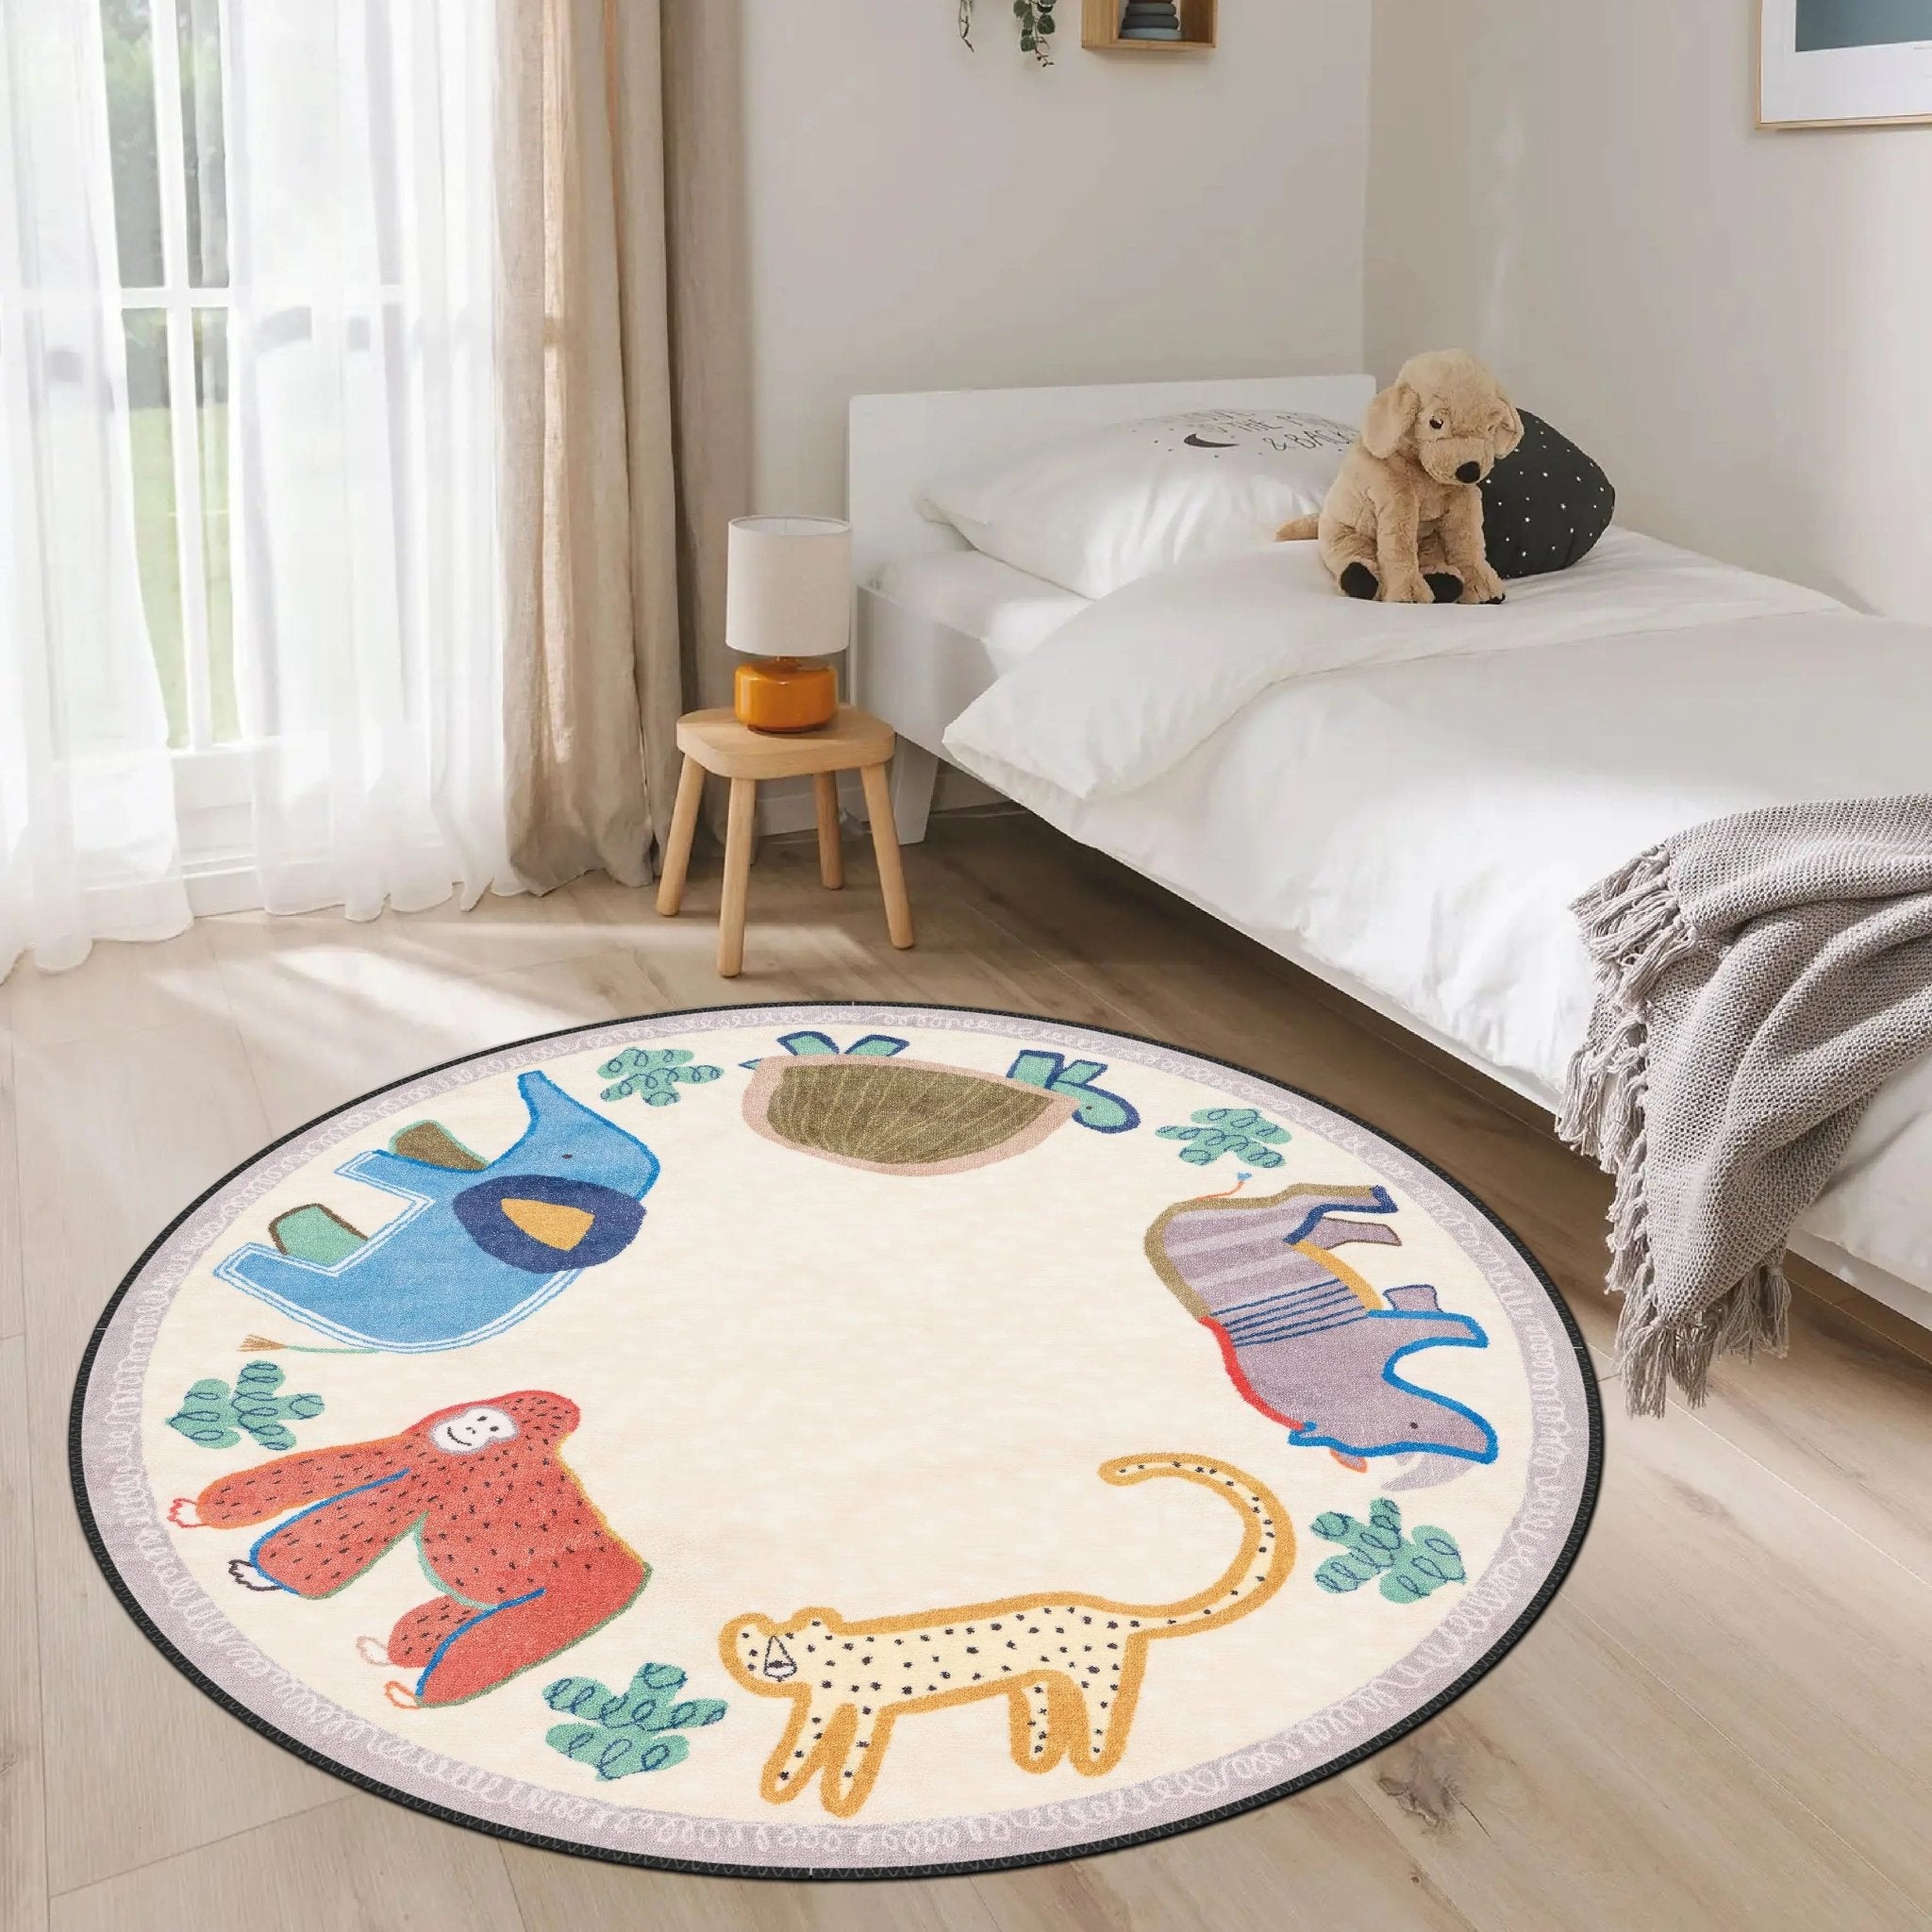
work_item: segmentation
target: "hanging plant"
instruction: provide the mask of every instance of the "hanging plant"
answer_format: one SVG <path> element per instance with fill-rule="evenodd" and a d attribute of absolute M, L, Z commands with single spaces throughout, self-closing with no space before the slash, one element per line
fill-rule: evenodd
<path fill-rule="evenodd" d="M 1012 9 L 1018 24 L 1020 48 L 1024 52 L 1032 54 L 1041 67 L 1053 65 L 1051 46 L 1058 26 L 1053 13 L 1057 0 L 1013 0 Z M 974 0 L 958 0 L 958 22 L 960 37 L 969 49 L 973 48 L 972 33 Z"/>

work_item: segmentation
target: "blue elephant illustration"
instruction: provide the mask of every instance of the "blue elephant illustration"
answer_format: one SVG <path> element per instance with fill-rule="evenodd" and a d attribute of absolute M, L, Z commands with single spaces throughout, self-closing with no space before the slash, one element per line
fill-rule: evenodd
<path fill-rule="evenodd" d="M 533 1071 L 518 1080 L 529 1125 L 507 1153 L 487 1163 L 435 1123 L 418 1123 L 393 1137 L 389 1150 L 365 1150 L 336 1171 L 399 1197 L 408 1205 L 395 1218 L 367 1236 L 325 1206 L 310 1204 L 281 1214 L 270 1224 L 275 1246 L 250 1242 L 222 1259 L 216 1275 L 341 1342 L 404 1354 L 462 1347 L 509 1329 L 567 1287 L 585 1269 L 608 1261 L 630 1245 L 643 1222 L 642 1199 L 658 1178 L 661 1163 L 646 1146 Z"/>

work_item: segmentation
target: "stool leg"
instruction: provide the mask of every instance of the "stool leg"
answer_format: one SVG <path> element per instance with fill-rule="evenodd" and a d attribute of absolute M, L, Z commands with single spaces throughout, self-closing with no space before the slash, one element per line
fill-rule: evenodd
<path fill-rule="evenodd" d="M 822 884 L 828 890 L 840 890 L 844 881 L 841 839 L 840 811 L 836 775 L 830 772 L 813 774 Z"/>
<path fill-rule="evenodd" d="M 656 907 L 661 916 L 675 916 L 679 912 L 701 802 L 705 772 L 695 759 L 687 755 L 683 760 L 666 847 L 663 855 Z"/>
<path fill-rule="evenodd" d="M 746 777 L 730 780 L 724 872 L 718 946 L 718 971 L 722 977 L 738 977 L 742 966 L 743 940 L 756 808 L 757 782 Z"/>
<path fill-rule="evenodd" d="M 894 947 L 904 950 L 914 945 L 914 931 L 892 809 L 886 766 L 878 765 L 864 767 L 861 775 L 871 824 L 890 938 Z"/>

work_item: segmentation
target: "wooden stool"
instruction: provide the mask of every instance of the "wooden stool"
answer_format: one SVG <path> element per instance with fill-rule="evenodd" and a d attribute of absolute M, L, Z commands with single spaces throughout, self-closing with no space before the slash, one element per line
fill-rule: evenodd
<path fill-rule="evenodd" d="M 834 891 L 844 884 L 836 774 L 859 771 L 871 822 L 890 940 L 900 950 L 913 946 L 914 934 L 886 772 L 895 748 L 895 733 L 886 723 L 855 707 L 841 705 L 832 724 L 816 731 L 781 735 L 755 732 L 739 723 L 728 708 L 686 714 L 677 724 L 676 741 L 684 758 L 656 905 L 660 915 L 675 916 L 680 908 L 706 774 L 730 780 L 724 871 L 718 946 L 718 972 L 726 978 L 741 974 L 758 781 L 810 774 L 814 782 L 822 883 Z"/>

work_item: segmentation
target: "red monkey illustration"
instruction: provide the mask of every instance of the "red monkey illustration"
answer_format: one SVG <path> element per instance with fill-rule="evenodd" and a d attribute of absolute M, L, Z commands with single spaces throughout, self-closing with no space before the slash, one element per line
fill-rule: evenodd
<path fill-rule="evenodd" d="M 196 1498 L 176 1500 L 169 1516 L 179 1527 L 236 1528 L 284 1517 L 228 1568 L 239 1584 L 316 1599 L 334 1595 L 413 1531 L 425 1570 L 441 1592 L 400 1617 L 384 1645 L 364 1638 L 359 1648 L 369 1660 L 421 1672 L 413 1687 L 391 1680 L 385 1693 L 402 1707 L 452 1705 L 477 1696 L 577 1642 L 636 1600 L 649 1569 L 610 1529 L 556 1452 L 580 1421 L 576 1405 L 552 1392 L 526 1391 L 437 1410 L 395 1437 L 282 1457 L 210 1483 Z"/>

